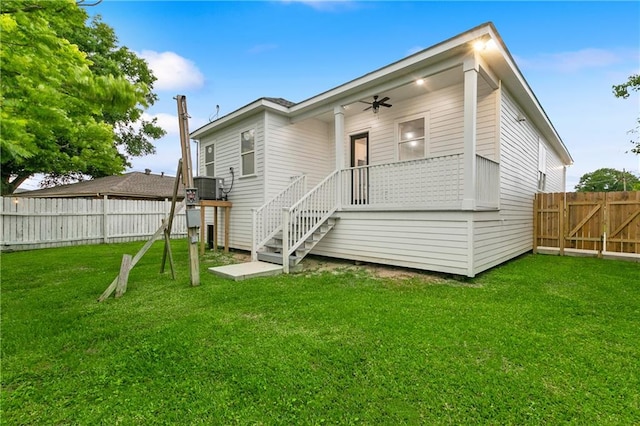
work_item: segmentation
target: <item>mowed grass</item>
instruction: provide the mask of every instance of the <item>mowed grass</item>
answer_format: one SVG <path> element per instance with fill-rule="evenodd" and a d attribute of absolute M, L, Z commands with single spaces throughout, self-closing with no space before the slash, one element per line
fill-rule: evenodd
<path fill-rule="evenodd" d="M 233 282 L 207 274 L 206 268 L 230 259 L 209 254 L 201 262 L 201 287 L 190 287 L 186 241 L 176 241 L 173 248 L 178 279 L 159 273 L 163 243 L 156 243 L 130 274 L 128 292 L 119 300 L 95 301 L 118 273 L 122 253 L 136 254 L 142 243 L 75 247 L 3 254 L 2 261 L 2 424 L 141 424 L 265 424 L 269 425 L 380 424 L 546 424 L 625 425 L 640 424 L 640 263 L 534 255 L 527 255 L 470 280 L 424 276 L 407 279 L 378 278 L 358 269 L 303 273 Z"/>

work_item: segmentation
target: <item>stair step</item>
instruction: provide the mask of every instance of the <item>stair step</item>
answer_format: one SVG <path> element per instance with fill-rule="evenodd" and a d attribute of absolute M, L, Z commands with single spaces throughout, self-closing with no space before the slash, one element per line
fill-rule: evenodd
<path fill-rule="evenodd" d="M 275 264 L 282 265 L 282 254 L 280 253 L 258 252 L 258 260 L 261 261 Z M 289 256 L 289 266 L 291 267 L 297 265 L 303 258 L 299 256 L 295 256 L 291 255 L 293 256 Z"/>
<path fill-rule="evenodd" d="M 295 251 L 295 255 L 289 256 L 289 267 L 293 267 L 299 264 L 302 260 L 325 235 L 335 227 L 337 220 L 336 218 L 329 218 L 316 229 Z M 282 265 L 283 232 L 279 230 L 271 239 L 257 254 L 258 260 L 275 264 Z"/>

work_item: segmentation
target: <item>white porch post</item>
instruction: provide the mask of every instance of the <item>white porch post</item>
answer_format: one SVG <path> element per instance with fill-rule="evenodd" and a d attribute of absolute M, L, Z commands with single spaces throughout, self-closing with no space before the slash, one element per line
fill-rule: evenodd
<path fill-rule="evenodd" d="M 344 148 L 345 144 L 344 137 L 345 130 L 344 107 L 340 106 L 335 106 L 334 111 L 335 139 L 335 166 L 336 170 L 340 170 L 344 169 Z M 339 173 L 336 180 L 336 199 L 338 211 L 342 208 L 342 184 L 341 180 L 342 174 Z"/>
<path fill-rule="evenodd" d="M 462 210 L 473 210 L 476 206 L 476 145 L 477 123 L 478 63 L 476 56 L 474 54 L 465 59 L 463 68 L 464 74 L 464 113 L 463 124 L 464 128 L 463 132 L 464 136 L 464 160 L 463 158 L 464 177 Z"/>

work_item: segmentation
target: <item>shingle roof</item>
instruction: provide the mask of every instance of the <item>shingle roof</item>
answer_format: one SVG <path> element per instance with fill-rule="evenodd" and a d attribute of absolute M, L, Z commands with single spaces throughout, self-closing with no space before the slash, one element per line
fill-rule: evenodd
<path fill-rule="evenodd" d="M 270 101 L 285 107 L 290 107 L 297 104 L 294 102 L 292 102 L 283 98 L 264 97 L 263 99 Z"/>
<path fill-rule="evenodd" d="M 24 197 L 101 197 L 105 195 L 112 197 L 142 199 L 171 199 L 176 177 L 139 172 L 131 172 L 121 175 L 109 176 L 76 183 L 49 188 L 19 193 L 13 195 Z M 184 194 L 180 186 L 178 192 L 178 198 L 183 198 Z"/>

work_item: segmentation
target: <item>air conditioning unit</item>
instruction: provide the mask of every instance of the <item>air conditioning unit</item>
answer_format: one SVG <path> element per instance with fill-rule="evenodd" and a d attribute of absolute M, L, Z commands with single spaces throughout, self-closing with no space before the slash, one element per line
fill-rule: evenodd
<path fill-rule="evenodd" d="M 194 182 L 194 186 L 198 189 L 198 195 L 201 200 L 219 200 L 223 199 L 223 194 L 222 190 L 224 186 L 224 178 L 213 177 L 203 176 L 193 177 Z"/>

